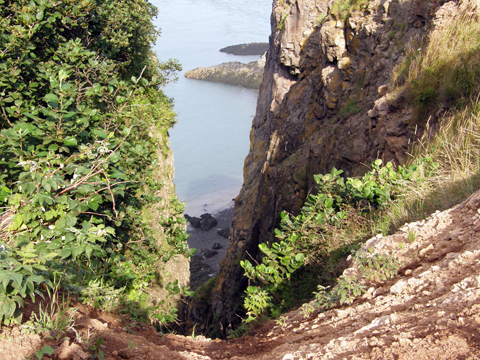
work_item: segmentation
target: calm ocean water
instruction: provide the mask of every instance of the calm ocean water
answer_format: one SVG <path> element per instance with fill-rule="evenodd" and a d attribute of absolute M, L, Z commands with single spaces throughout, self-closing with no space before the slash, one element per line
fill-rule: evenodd
<path fill-rule="evenodd" d="M 173 57 L 181 62 L 184 70 L 180 75 L 177 83 L 166 86 L 165 93 L 174 99 L 178 122 L 169 133 L 175 161 L 175 177 L 174 181 L 179 199 L 186 203 L 186 213 L 197 216 L 205 212 L 214 212 L 232 205 L 232 200 L 239 192 L 243 179 L 243 164 L 249 149 L 249 135 L 258 93 L 244 88 L 187 79 L 183 77 L 183 72 L 200 66 L 210 66 L 229 61 L 249 62 L 260 58 L 229 55 L 219 52 L 220 48 L 231 45 L 253 42 L 267 42 L 270 31 L 270 19 L 272 0 L 153 0 L 152 3 L 160 9 L 155 25 L 161 28 L 162 34 L 154 48 L 161 62 Z"/>

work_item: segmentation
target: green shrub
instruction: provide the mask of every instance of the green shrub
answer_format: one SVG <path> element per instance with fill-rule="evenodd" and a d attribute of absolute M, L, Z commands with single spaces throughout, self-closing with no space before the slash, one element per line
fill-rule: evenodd
<path fill-rule="evenodd" d="M 361 178 L 342 178 L 342 170 L 332 169 L 331 174 L 313 175 L 317 186 L 317 194 L 310 194 L 299 215 L 292 216 L 284 212 L 281 215 L 280 229 L 274 230 L 277 241 L 269 246 L 260 243 L 259 248 L 264 255 L 260 264 L 254 266 L 247 260 L 240 262 L 248 279 L 258 282 L 261 286 L 249 286 L 246 291 L 245 306 L 248 316 L 247 320 L 251 321 L 263 313 L 265 309 L 270 308 L 272 315 L 279 311 L 273 303 L 284 304 L 285 298 L 282 292 L 284 288 L 290 286 L 289 281 L 293 273 L 304 267 L 325 267 L 324 259 L 333 259 L 335 252 L 359 240 L 368 233 L 355 231 L 359 222 L 365 224 L 376 214 L 380 214 L 397 198 L 406 182 L 417 181 L 417 173 L 425 164 L 429 164 L 429 160 L 419 160 L 420 165 L 416 164 L 406 167 L 400 166 L 396 171 L 391 163 L 382 166 L 382 160 L 376 160 L 372 165 L 372 169 Z M 338 301 L 342 303 L 349 303 L 357 296 L 366 290 L 352 278 L 339 277 L 336 289 L 329 298 L 329 302 Z M 395 267 L 382 257 L 372 257 L 359 258 L 364 269 L 376 268 L 364 276 L 380 278 L 390 277 Z M 337 233 L 347 234 L 344 239 L 336 238 Z M 298 282 L 294 286 L 299 287 Z"/>
<path fill-rule="evenodd" d="M 54 274 L 65 284 L 80 291 L 93 279 L 101 279 L 103 284 L 127 291 L 134 289 L 144 293 L 156 281 L 161 267 L 157 259 L 167 260 L 176 254 L 190 254 L 178 215 L 181 210 L 173 206 L 167 228 L 167 244 L 160 243 L 158 235 L 146 225 L 142 212 L 160 201 L 157 194 L 163 185 L 158 178 L 159 167 L 157 147 L 165 153 L 168 143 L 166 132 L 174 120 L 169 101 L 158 88 L 167 82 L 179 66 L 175 61 L 159 64 L 149 47 L 158 35 L 151 22 L 157 10 L 145 0 L 53 2 L 49 0 L 15 1 L 0 0 L 0 130 L 0 203 L 2 207 L 0 234 L 0 320 L 8 323 L 23 304 L 23 298 L 37 295 L 44 286 L 52 288 L 51 278 Z M 151 136 L 151 132 L 165 136 Z"/>

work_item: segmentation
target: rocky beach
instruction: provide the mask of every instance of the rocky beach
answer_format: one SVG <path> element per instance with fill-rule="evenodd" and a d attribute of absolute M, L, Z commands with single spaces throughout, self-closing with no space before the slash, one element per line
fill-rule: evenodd
<path fill-rule="evenodd" d="M 191 258 L 190 267 L 191 276 L 190 281 L 190 289 L 195 290 L 210 279 L 219 273 L 220 268 L 220 264 L 227 251 L 230 242 L 228 237 L 234 211 L 233 207 L 231 207 L 212 214 L 213 217 L 218 223 L 210 229 L 206 231 L 199 227 L 195 227 L 189 222 L 187 230 L 189 237 L 187 241 L 190 248 L 197 250 L 194 256 Z M 190 218 L 187 214 L 185 218 Z M 200 219 L 194 217 L 190 219 Z"/>

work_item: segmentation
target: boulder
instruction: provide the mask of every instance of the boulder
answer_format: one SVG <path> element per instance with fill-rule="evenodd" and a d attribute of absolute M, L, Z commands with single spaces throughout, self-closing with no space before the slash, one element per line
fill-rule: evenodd
<path fill-rule="evenodd" d="M 192 217 L 186 214 L 185 213 L 185 218 L 190 222 L 191 226 L 195 228 L 199 228 L 201 224 L 201 220 L 203 219 L 196 217 Z"/>
<path fill-rule="evenodd" d="M 230 228 L 223 228 L 225 229 L 218 230 L 217 233 L 221 236 L 225 238 L 228 238 L 230 233 Z"/>
<path fill-rule="evenodd" d="M 202 249 L 202 252 L 205 257 L 206 258 L 208 259 L 218 254 L 218 252 L 214 250 L 206 249 Z"/>
<path fill-rule="evenodd" d="M 206 213 L 202 215 L 201 214 L 200 228 L 205 231 L 209 231 L 210 230 L 217 225 L 218 222 L 217 221 L 211 214 Z"/>

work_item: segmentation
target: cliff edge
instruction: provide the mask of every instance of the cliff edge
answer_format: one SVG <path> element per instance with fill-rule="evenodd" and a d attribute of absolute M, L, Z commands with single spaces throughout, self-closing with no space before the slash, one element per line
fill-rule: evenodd
<path fill-rule="evenodd" d="M 400 94 L 392 105 L 385 99 L 393 68 L 403 60 L 405 49 L 415 44 L 429 33 L 448 11 L 448 4 L 442 7 L 443 1 L 432 2 L 424 0 L 406 1 L 401 0 L 373 1 L 346 15 L 336 10 L 335 1 L 305 0 L 275 0 L 271 19 L 272 33 L 255 117 L 252 125 L 250 150 L 244 164 L 244 182 L 241 192 L 235 200 L 235 216 L 232 224 L 231 245 L 223 262 L 221 272 L 207 304 L 191 302 L 189 315 L 190 321 L 203 325 L 204 332 L 211 325 L 222 328 L 219 335 L 225 335 L 227 327 L 240 322 L 236 312 L 241 312 L 241 296 L 248 283 L 239 264 L 241 260 L 253 258 L 259 260 L 258 245 L 273 238 L 273 229 L 278 226 L 280 211 L 297 214 L 307 195 L 314 187 L 313 174 L 329 172 L 333 166 L 344 171 L 347 176 L 357 175 L 366 169 L 364 165 L 378 158 L 397 163 L 404 163 L 408 146 L 424 132 L 424 126 L 414 120 L 412 110 Z M 436 117 L 434 113 L 429 122 L 435 125 Z"/>

